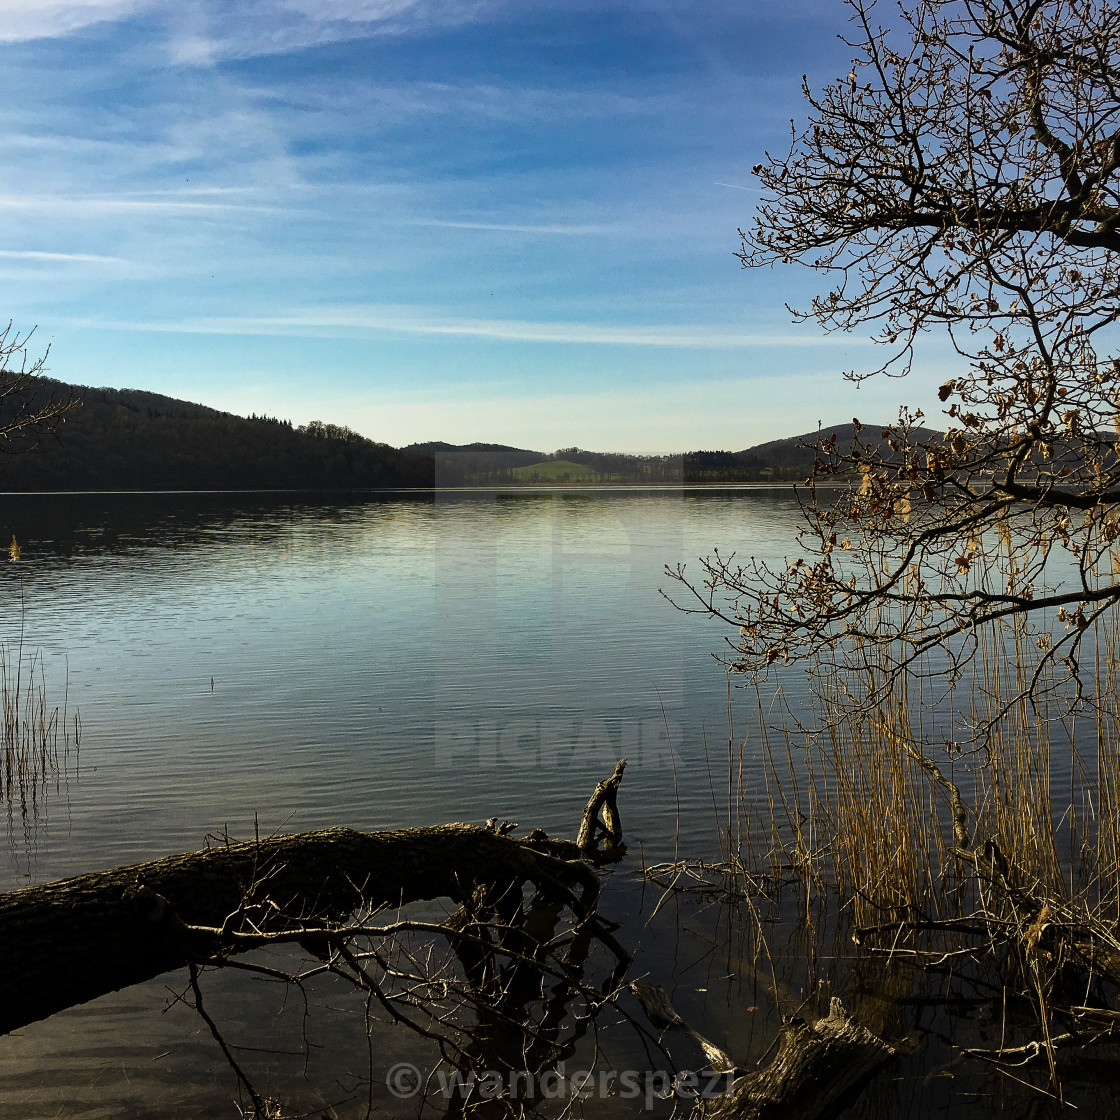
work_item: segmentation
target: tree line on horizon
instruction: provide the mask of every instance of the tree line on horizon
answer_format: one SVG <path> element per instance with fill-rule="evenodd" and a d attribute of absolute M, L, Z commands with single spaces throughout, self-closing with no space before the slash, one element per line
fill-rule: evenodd
<path fill-rule="evenodd" d="M 635 455 L 567 447 L 551 453 L 484 443 L 465 445 L 430 442 L 398 448 L 368 439 L 346 427 L 317 420 L 302 426 L 267 416 L 243 417 L 147 391 L 80 387 L 37 376 L 30 384 L 2 402 L 9 410 L 48 400 L 74 401 L 52 430 L 39 433 L 29 447 L 26 439 L 0 448 L 0 489 L 5 491 L 100 490 L 388 489 L 553 483 L 658 484 L 800 482 L 812 471 L 815 452 L 808 437 L 791 437 L 741 451 L 703 450 L 681 455 Z M 844 438 L 850 424 L 831 429 Z"/>
<path fill-rule="evenodd" d="M 145 391 L 77 387 L 39 378 L 29 391 L 43 396 L 71 394 L 78 402 L 52 433 L 42 435 L 33 446 L 0 447 L 16 453 L 0 457 L 0 488 L 7 491 L 44 490 L 153 490 L 326 489 L 428 487 L 432 484 L 431 459 L 371 441 L 348 428 L 316 421 L 301 427 L 267 416 L 242 417 Z"/>

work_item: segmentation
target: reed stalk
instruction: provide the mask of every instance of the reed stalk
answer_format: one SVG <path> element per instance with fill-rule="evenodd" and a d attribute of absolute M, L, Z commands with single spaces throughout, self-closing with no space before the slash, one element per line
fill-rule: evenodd
<path fill-rule="evenodd" d="M 72 756 L 76 760 L 80 750 L 81 724 L 78 713 L 69 711 L 68 678 L 65 684 L 61 704 L 50 705 L 45 661 L 41 651 L 26 652 L 22 640 L 9 646 L 0 646 L 0 801 L 6 804 L 10 824 L 17 806 L 24 821 L 37 817 L 43 800 L 51 789 L 58 793 Z"/>
<path fill-rule="evenodd" d="M 765 782 L 738 806 L 744 821 L 723 831 L 743 843 L 732 855 L 737 868 L 770 868 L 770 882 L 797 881 L 799 925 L 824 937 L 857 975 L 867 954 L 887 954 L 890 966 L 948 967 L 955 978 L 969 969 L 984 990 L 995 992 L 992 1015 L 1001 1019 L 1024 1005 L 1031 1009 L 1027 1026 L 1004 1020 L 1002 1041 L 996 1051 L 967 1050 L 1010 1067 L 1025 1056 L 1046 1059 L 1051 1090 L 1061 1093 L 1055 1054 L 1061 1048 L 1120 1037 L 1120 928 L 1120 621 L 1106 615 L 1083 635 L 1079 665 L 1048 658 L 1047 626 L 1060 631 L 1060 617 L 1032 629 L 1020 621 L 980 636 L 968 674 L 947 681 L 933 655 L 904 675 L 895 671 L 903 651 L 851 644 L 844 671 L 817 674 L 807 706 L 796 711 L 765 705 L 759 681 L 753 686 L 758 732 L 728 756 L 728 790 L 741 788 L 744 753 L 761 757 Z"/>

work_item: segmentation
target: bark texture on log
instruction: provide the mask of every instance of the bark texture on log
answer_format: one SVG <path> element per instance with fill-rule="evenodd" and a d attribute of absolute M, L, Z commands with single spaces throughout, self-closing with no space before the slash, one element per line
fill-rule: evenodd
<path fill-rule="evenodd" d="M 737 1079 L 726 1094 L 703 1103 L 698 1112 L 707 1120 L 824 1120 L 843 1104 L 847 1095 L 896 1055 L 896 1049 L 855 1022 L 846 1014 L 839 999 L 832 999 L 830 1014 L 811 1023 L 798 1019 L 788 1020 L 780 1031 L 776 1056 L 767 1066 Z"/>
<path fill-rule="evenodd" d="M 586 910 L 593 904 L 599 883 L 588 867 L 550 854 L 564 849 L 551 841 L 517 840 L 468 823 L 369 834 L 340 828 L 215 847 L 0 894 L 0 940 L 6 964 L 0 971 L 0 1033 L 6 1033 L 66 1008 L 209 957 L 215 948 L 213 939 L 193 937 L 183 925 L 220 927 L 250 899 L 268 904 L 271 930 L 297 927 L 302 922 L 342 921 L 362 907 L 390 907 L 441 896 L 462 903 L 481 885 L 516 888 L 529 881 Z"/>
<path fill-rule="evenodd" d="M 598 784 L 584 811 L 576 840 L 576 846 L 583 857 L 594 860 L 599 857 L 599 834 L 603 834 L 608 853 L 622 842 L 622 825 L 617 803 L 618 788 L 622 780 L 627 762 L 626 758 L 619 760 L 611 776 Z"/>

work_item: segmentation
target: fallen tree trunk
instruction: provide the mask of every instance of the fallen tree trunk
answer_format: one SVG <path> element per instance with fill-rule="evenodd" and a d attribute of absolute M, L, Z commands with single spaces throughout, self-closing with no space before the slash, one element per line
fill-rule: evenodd
<path fill-rule="evenodd" d="M 533 836 L 522 841 L 468 823 L 369 833 L 340 828 L 219 846 L 0 894 L 0 938 L 6 965 L 0 972 L 0 1033 L 6 1033 L 64 1009 L 179 968 L 239 951 L 233 933 L 292 930 L 345 919 L 357 911 L 443 897 L 467 904 L 479 887 L 516 890 L 528 881 L 584 916 L 592 911 L 599 883 L 571 843 Z"/>

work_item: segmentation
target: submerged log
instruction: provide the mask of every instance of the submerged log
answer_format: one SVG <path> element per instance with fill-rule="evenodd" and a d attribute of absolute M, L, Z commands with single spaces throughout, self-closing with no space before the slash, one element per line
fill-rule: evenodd
<path fill-rule="evenodd" d="M 794 1116 L 801 1120 L 823 1120 L 838 1111 L 855 1091 L 897 1053 L 896 1049 L 848 1017 L 839 999 L 832 999 L 829 1015 L 810 1023 L 798 1018 L 787 1020 L 780 1031 L 776 1055 L 767 1066 L 738 1078 L 724 1095 L 703 1102 L 698 1110 L 704 1120 L 785 1120 Z"/>
<path fill-rule="evenodd" d="M 357 911 L 444 897 L 465 904 L 479 887 L 517 890 L 528 881 L 583 915 L 590 912 L 598 891 L 598 879 L 584 863 L 566 858 L 573 845 L 533 835 L 520 841 L 482 827 L 460 824 L 369 833 L 340 828 L 218 846 L 0 894 L 0 938 L 5 966 L 0 972 L 0 1035 L 72 1006 L 194 963 L 206 963 L 220 952 L 238 952 L 236 938 L 221 939 L 217 931 L 236 933 L 244 926 L 276 932 L 329 921 L 342 922 Z"/>
<path fill-rule="evenodd" d="M 692 1038 L 713 1070 L 736 1076 L 725 1093 L 699 1099 L 691 1120 L 824 1120 L 846 1105 L 854 1093 L 897 1053 L 896 1049 L 851 1019 L 838 999 L 832 998 L 829 1015 L 810 1023 L 796 1017 L 785 1020 L 778 1037 L 775 1058 L 765 1067 L 745 1073 L 724 1050 L 688 1025 L 672 1005 L 663 989 L 639 978 L 628 985 L 653 1025 L 662 1031 L 675 1031 Z"/>

